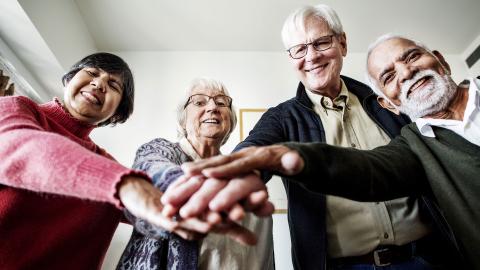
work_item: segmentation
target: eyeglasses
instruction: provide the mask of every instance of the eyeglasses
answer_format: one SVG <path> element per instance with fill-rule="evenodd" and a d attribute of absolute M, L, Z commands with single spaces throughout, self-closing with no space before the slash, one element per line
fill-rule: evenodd
<path fill-rule="evenodd" d="M 303 57 L 307 54 L 309 44 L 310 45 L 317 51 L 323 51 L 328 49 L 332 47 L 333 42 L 332 38 L 336 35 L 326 35 L 328 36 L 323 36 L 309 43 L 303 44 L 299 44 L 292 47 L 287 50 L 291 58 L 295 59 L 299 59 Z"/>
<path fill-rule="evenodd" d="M 213 99 L 214 103 L 219 107 L 229 107 L 230 109 L 232 102 L 232 98 L 228 96 L 224 95 L 222 95 L 210 96 L 202 94 L 197 94 L 190 96 L 186 103 L 184 107 L 185 108 L 190 104 L 192 104 L 198 107 L 202 107 L 206 105 L 211 100 L 209 99 Z"/>

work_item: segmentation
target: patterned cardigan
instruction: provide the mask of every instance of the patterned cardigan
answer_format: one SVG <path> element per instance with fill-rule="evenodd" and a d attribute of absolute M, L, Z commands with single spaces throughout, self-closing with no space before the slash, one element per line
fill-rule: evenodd
<path fill-rule="evenodd" d="M 148 270 L 167 269 L 171 270 L 180 269 L 184 270 L 197 269 L 199 252 L 199 246 L 197 241 L 188 241 L 159 227 L 154 226 L 143 220 L 135 217 L 126 210 L 125 214 L 134 227 L 134 230 L 125 250 L 122 255 L 118 265 L 116 269 L 143 269 Z M 134 163 L 133 168 L 146 172 L 153 180 L 155 186 L 164 192 L 179 176 L 184 175 L 179 165 L 192 160 L 181 148 L 179 143 L 173 143 L 165 139 L 157 138 L 141 146 L 137 151 Z"/>

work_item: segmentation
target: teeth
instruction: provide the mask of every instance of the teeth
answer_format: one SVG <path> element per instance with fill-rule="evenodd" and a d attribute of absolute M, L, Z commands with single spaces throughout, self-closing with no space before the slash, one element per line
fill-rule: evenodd
<path fill-rule="evenodd" d="M 82 95 L 83 96 L 90 101 L 97 104 L 100 104 L 100 101 L 93 95 L 88 92 L 83 92 L 81 93 Z"/>
<path fill-rule="evenodd" d="M 420 79 L 415 82 L 410 88 L 408 92 L 407 96 L 414 91 L 427 80 L 429 79 L 428 77 L 424 77 Z"/>
<path fill-rule="evenodd" d="M 218 120 L 214 119 L 208 119 L 201 122 L 204 123 L 210 123 L 217 124 L 220 122 Z"/>

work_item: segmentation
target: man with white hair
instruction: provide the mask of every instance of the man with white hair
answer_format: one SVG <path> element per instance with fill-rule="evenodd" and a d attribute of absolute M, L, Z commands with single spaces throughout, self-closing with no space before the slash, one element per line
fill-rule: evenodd
<path fill-rule="evenodd" d="M 290 141 L 303 142 L 325 142 L 332 145 L 368 149 L 387 144 L 399 131 L 401 127 L 409 122 L 406 117 L 394 115 L 379 109 L 370 89 L 354 79 L 340 75 L 343 65 L 343 59 L 347 53 L 347 38 L 338 15 L 333 9 L 325 5 L 317 5 L 298 9 L 287 18 L 282 29 L 282 39 L 293 67 L 300 81 L 295 97 L 270 109 L 265 113 L 245 140 L 236 147 L 235 151 L 251 146 L 260 146 Z M 361 267 L 366 264 L 374 266 L 392 265 L 404 269 L 432 269 L 428 267 L 412 266 L 417 263 L 412 257 L 423 257 L 420 253 L 412 254 L 412 249 L 422 241 L 426 242 L 432 229 L 420 215 L 418 200 L 404 197 L 390 202 L 369 203 L 361 203 L 338 197 L 315 194 L 294 183 L 284 182 L 288 198 L 288 218 L 292 243 L 292 256 L 295 269 L 322 269 L 327 265 L 331 267 Z"/>
<path fill-rule="evenodd" d="M 388 143 L 390 139 L 399 134 L 401 127 L 409 122 L 408 118 L 402 115 L 396 115 L 380 107 L 371 89 L 354 79 L 340 75 L 347 50 L 346 36 L 339 18 L 333 9 L 325 5 L 316 5 L 298 9 L 287 18 L 282 29 L 282 38 L 290 60 L 300 80 L 295 97 L 280 104 L 264 113 L 247 138 L 237 146 L 236 151 L 251 146 L 262 146 L 291 141 L 298 142 L 325 142 L 332 145 L 362 149 L 371 149 Z M 326 266 L 341 269 L 348 267 L 363 267 L 367 264 L 371 267 L 394 266 L 398 269 L 432 269 L 417 261 L 428 261 L 437 263 L 438 259 L 432 259 L 434 255 L 427 255 L 431 249 L 418 247 L 437 245 L 431 242 L 439 240 L 431 236 L 432 229 L 429 223 L 429 217 L 420 216 L 421 208 L 417 199 L 406 197 L 387 202 L 371 203 L 361 203 L 334 196 L 329 196 L 313 193 L 296 183 L 289 182 L 283 179 L 288 199 L 288 217 L 292 247 L 293 264 L 295 269 L 326 269 Z M 199 210 L 199 205 L 209 203 L 192 200 L 182 208 L 187 209 L 191 206 Z M 271 176 L 264 172 L 263 179 L 268 180 Z"/>
<path fill-rule="evenodd" d="M 188 166 L 187 172 L 191 174 L 202 172 L 209 177 L 229 177 L 256 169 L 269 169 L 288 176 L 287 180 L 299 184 L 312 191 L 337 195 L 360 201 L 373 201 L 390 199 L 411 195 L 423 195 L 428 210 L 434 218 L 436 225 L 448 241 L 448 245 L 439 246 L 436 251 L 443 251 L 445 257 L 453 257 L 460 253 L 463 261 L 448 269 L 480 269 L 480 235 L 478 231 L 480 224 L 480 79 L 472 79 L 457 86 L 451 78 L 449 65 L 438 51 L 431 51 L 418 42 L 399 36 L 385 35 L 370 47 L 367 60 L 368 78 L 378 95 L 378 101 L 382 106 L 396 114 L 405 113 L 415 121 L 402 129 L 401 135 L 392 140 L 388 145 L 365 151 L 349 148 L 342 148 L 319 143 L 315 144 L 287 143 L 283 145 L 245 149 L 231 156 Z M 223 200 L 223 207 L 229 207 L 229 202 L 220 197 L 213 200 Z"/>

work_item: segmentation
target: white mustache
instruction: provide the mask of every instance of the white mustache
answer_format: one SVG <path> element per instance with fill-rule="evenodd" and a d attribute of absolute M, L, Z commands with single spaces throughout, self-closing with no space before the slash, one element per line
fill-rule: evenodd
<path fill-rule="evenodd" d="M 420 80 L 425 77 L 434 77 L 434 79 L 436 74 L 434 71 L 430 70 L 424 70 L 417 72 L 414 76 L 414 77 L 404 82 L 404 83 L 401 88 L 401 94 L 402 98 L 407 99 L 408 97 L 408 93 L 413 85 L 414 85 Z"/>

